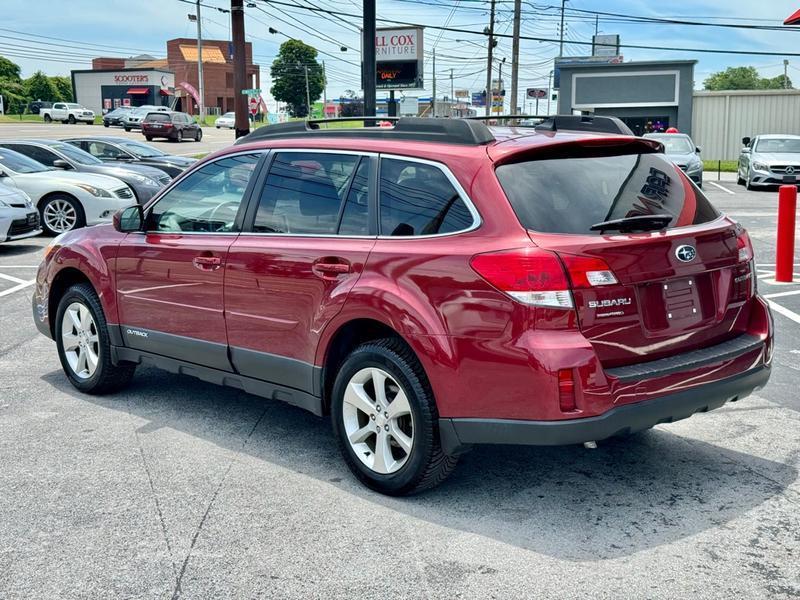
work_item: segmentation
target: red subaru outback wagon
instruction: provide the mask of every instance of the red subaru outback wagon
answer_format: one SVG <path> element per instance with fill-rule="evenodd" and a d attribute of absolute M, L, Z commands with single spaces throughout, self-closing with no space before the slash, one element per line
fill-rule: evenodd
<path fill-rule="evenodd" d="M 138 364 L 148 364 L 289 403 L 330 418 L 343 456 L 357 479 L 386 494 L 407 494 L 436 485 L 454 468 L 458 456 L 475 444 L 576 444 L 626 434 L 685 418 L 742 398 L 768 382 L 774 332 L 767 304 L 757 293 L 751 244 L 743 227 L 718 212 L 685 174 L 666 159 L 660 142 L 634 137 L 618 119 L 555 116 L 536 127 L 490 127 L 479 121 L 448 119 L 399 119 L 392 128 L 326 129 L 311 121 L 263 127 L 186 171 L 146 205 L 124 209 L 111 225 L 80 229 L 54 239 L 38 272 L 32 309 L 39 330 L 56 341 L 62 367 L 74 387 L 86 393 L 107 393 L 128 384 Z"/>

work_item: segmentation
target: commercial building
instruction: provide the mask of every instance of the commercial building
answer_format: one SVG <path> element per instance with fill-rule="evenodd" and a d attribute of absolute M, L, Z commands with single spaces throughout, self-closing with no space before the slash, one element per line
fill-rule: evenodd
<path fill-rule="evenodd" d="M 175 83 L 174 73 L 166 69 L 146 68 L 127 69 L 123 68 L 108 68 L 106 69 L 78 70 L 72 71 L 72 85 L 76 101 L 99 114 L 120 106 L 169 105 L 174 93 Z"/>
<path fill-rule="evenodd" d="M 199 93 L 197 40 L 193 38 L 177 38 L 166 42 L 166 58 L 156 58 L 145 54 L 129 58 L 99 57 L 92 60 L 92 69 L 72 71 L 73 90 L 76 101 L 97 112 L 106 111 L 121 105 L 137 106 L 147 104 L 167 105 L 192 114 L 198 114 L 197 97 Z M 208 113 L 219 114 L 234 110 L 234 99 L 240 91 L 234 90 L 233 77 L 232 44 L 226 40 L 203 40 L 202 48 L 205 106 Z M 252 45 L 246 42 L 246 88 L 260 88 L 259 66 L 252 63 Z"/>
<path fill-rule="evenodd" d="M 559 114 L 589 113 L 619 117 L 638 135 L 653 131 L 663 130 L 671 126 L 677 127 L 680 131 L 691 134 L 692 125 L 694 60 L 676 61 L 646 61 L 611 63 L 571 63 L 559 65 L 560 75 L 558 102 Z"/>

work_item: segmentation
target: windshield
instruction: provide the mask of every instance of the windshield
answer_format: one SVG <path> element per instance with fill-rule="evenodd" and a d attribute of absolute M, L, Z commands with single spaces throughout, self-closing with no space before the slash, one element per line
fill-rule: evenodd
<path fill-rule="evenodd" d="M 235 113 L 233 112 L 228 112 L 223 115 L 221 115 L 225 118 L 235 118 Z"/>
<path fill-rule="evenodd" d="M 765 139 L 759 139 L 756 146 L 756 152 L 771 153 L 795 153 L 800 154 L 800 138 L 769 138 Z"/>
<path fill-rule="evenodd" d="M 69 144 L 55 144 L 50 147 L 64 155 L 71 160 L 76 163 L 84 165 L 94 165 L 103 164 L 102 161 L 87 152 Z"/>
<path fill-rule="evenodd" d="M 673 217 L 670 228 L 706 222 L 716 219 L 720 215 L 698 189 L 691 184 L 684 174 L 662 155 L 653 153 L 579 157 L 529 161 L 498 166 L 496 174 L 522 225 L 528 229 L 546 233 L 600 234 L 590 229 L 594 223 L 637 216 L 668 215 Z"/>
<path fill-rule="evenodd" d="M 21 174 L 43 172 L 51 170 L 50 168 L 26 156 L 14 151 L 0 148 L 0 165 L 10 170 Z"/>
<path fill-rule="evenodd" d="M 695 149 L 688 137 L 680 136 L 664 135 L 666 136 L 652 136 L 652 139 L 655 139 L 665 145 L 665 154 L 684 154 L 693 153 Z"/>
<path fill-rule="evenodd" d="M 141 158 L 152 157 L 165 156 L 167 154 L 157 149 L 144 144 L 131 141 L 125 141 L 119 143 L 120 146 L 129 152 Z"/>

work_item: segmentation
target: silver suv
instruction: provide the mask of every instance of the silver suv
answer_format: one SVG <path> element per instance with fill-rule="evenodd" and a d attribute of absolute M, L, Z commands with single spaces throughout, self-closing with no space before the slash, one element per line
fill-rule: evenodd
<path fill-rule="evenodd" d="M 686 173 L 689 178 L 702 189 L 703 171 L 703 163 L 699 156 L 701 151 L 687 134 L 675 133 L 649 133 L 642 136 L 646 138 L 656 139 L 664 145 L 665 149 L 665 153 L 670 160 Z"/>
<path fill-rule="evenodd" d="M 131 131 L 131 129 L 141 129 L 141 122 L 150 112 L 169 112 L 170 110 L 168 106 L 144 105 L 143 106 L 137 107 L 130 111 L 121 118 L 120 122 L 126 132 Z"/>
<path fill-rule="evenodd" d="M 794 182 L 794 177 L 800 176 L 800 135 L 769 134 L 757 136 L 753 138 L 744 137 L 742 141 L 743 147 L 740 153 L 738 164 L 737 183 L 741 185 L 746 185 L 747 189 L 781 184 L 785 182 Z"/>

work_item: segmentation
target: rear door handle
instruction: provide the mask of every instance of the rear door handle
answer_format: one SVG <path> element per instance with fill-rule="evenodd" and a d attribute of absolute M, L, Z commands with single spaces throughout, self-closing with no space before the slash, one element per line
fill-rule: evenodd
<path fill-rule="evenodd" d="M 312 267 L 312 271 L 319 276 L 324 277 L 335 277 L 339 275 L 350 273 L 352 269 L 350 264 L 346 262 L 336 262 L 318 261 Z"/>
<path fill-rule="evenodd" d="M 210 256 L 198 256 L 193 259 L 193 265 L 197 268 L 201 270 L 215 270 L 219 268 L 222 264 L 222 260 L 220 257 Z"/>

